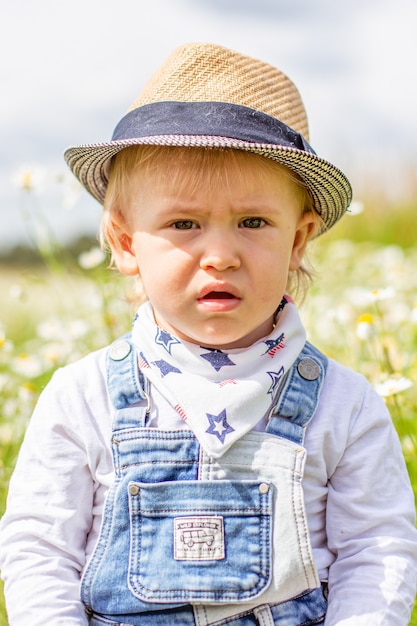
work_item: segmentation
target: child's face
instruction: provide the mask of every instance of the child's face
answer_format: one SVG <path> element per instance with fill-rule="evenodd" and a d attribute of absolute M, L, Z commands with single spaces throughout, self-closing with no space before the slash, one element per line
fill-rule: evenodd
<path fill-rule="evenodd" d="M 221 175 L 203 172 L 198 185 L 188 185 L 187 159 L 171 164 L 169 177 L 155 171 L 134 171 L 130 179 L 126 204 L 116 224 L 120 248 L 113 253 L 120 272 L 127 274 L 140 274 L 147 294 L 153 306 L 156 323 L 181 339 L 209 347 L 229 349 L 247 346 L 270 333 L 273 327 L 274 313 L 284 294 L 289 271 L 299 267 L 314 219 L 311 213 L 302 215 L 301 189 L 280 169 L 267 169 L 249 155 L 243 155 L 237 168 L 235 158 L 229 165 L 226 159 Z M 178 187 L 171 182 L 178 176 L 184 182 Z"/>

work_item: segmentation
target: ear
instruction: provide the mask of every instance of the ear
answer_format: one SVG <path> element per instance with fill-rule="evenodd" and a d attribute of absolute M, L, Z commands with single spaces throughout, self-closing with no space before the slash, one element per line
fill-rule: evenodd
<path fill-rule="evenodd" d="M 111 249 L 114 262 L 121 273 L 127 275 L 135 275 L 139 274 L 139 269 L 136 257 L 132 243 L 132 239 L 125 219 L 120 212 L 114 212 L 111 215 L 105 227 L 105 235 Z"/>
<path fill-rule="evenodd" d="M 316 225 L 317 221 L 313 212 L 311 211 L 303 214 L 299 220 L 296 229 L 290 261 L 290 271 L 297 270 L 301 265 L 305 250 L 308 242 L 312 237 L 316 229 Z"/>

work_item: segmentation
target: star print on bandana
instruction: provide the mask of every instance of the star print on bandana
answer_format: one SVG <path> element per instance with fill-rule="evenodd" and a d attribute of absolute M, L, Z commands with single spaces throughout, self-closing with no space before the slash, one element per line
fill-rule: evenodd
<path fill-rule="evenodd" d="M 155 338 L 155 343 L 162 346 L 166 349 L 169 354 L 171 354 L 171 349 L 174 344 L 178 344 L 181 342 L 177 338 L 173 337 L 166 331 L 159 327 L 158 326 Z"/>
<path fill-rule="evenodd" d="M 214 415 L 207 413 L 206 414 L 210 424 L 209 428 L 205 432 L 216 436 L 223 445 L 227 434 L 234 432 L 234 429 L 228 424 L 226 415 L 226 411 L 224 408 L 218 415 Z"/>
<path fill-rule="evenodd" d="M 271 385 L 267 393 L 273 395 L 275 395 L 276 392 L 282 379 L 284 373 L 284 369 L 282 366 L 278 372 L 267 372 L 270 377 L 272 381 Z"/>
<path fill-rule="evenodd" d="M 157 360 L 159 361 L 154 361 L 153 364 L 157 366 L 161 373 L 161 376 L 164 377 L 168 374 L 172 372 L 173 373 L 180 373 L 181 375 L 181 371 L 164 360 Z"/>
<path fill-rule="evenodd" d="M 288 303 L 294 303 L 294 302 L 291 297 L 287 294 L 285 294 L 280 303 L 280 304 L 275 312 L 275 317 L 277 318 L 279 314 L 284 308 L 287 304 Z"/>
<path fill-rule="evenodd" d="M 285 346 L 285 336 L 283 332 L 278 338 L 270 340 L 266 340 L 264 343 L 266 344 L 268 348 L 263 354 L 267 354 L 272 357 L 274 357 L 276 352 L 281 349 L 286 347 Z"/>
<path fill-rule="evenodd" d="M 232 379 L 228 379 L 218 382 L 215 383 L 221 388 L 227 385 L 236 385 L 238 384 L 236 380 Z"/>
<path fill-rule="evenodd" d="M 134 345 L 138 352 L 140 371 L 150 385 L 150 396 L 157 407 L 161 395 L 168 404 L 158 416 L 158 428 L 164 429 L 165 411 L 170 420 L 178 420 L 179 428 L 189 428 L 197 438 L 202 451 L 210 458 L 219 459 L 240 439 L 256 427 L 262 417 L 268 415 L 284 385 L 285 379 L 306 341 L 306 333 L 294 304 L 285 296 L 277 310 L 274 327 L 268 336 L 264 336 L 247 347 L 231 349 L 226 346 L 206 345 L 182 340 L 171 330 L 158 328 L 152 304 L 148 301 L 141 305 L 133 326 L 132 335 Z"/>
<path fill-rule="evenodd" d="M 217 372 L 224 366 L 232 366 L 236 364 L 229 359 L 228 355 L 220 350 L 213 349 L 208 353 L 200 355 L 203 359 L 208 361 Z"/>
<path fill-rule="evenodd" d="M 148 362 L 142 352 L 139 353 L 139 358 L 138 360 L 139 366 L 141 369 L 148 368 L 150 367 Z"/>

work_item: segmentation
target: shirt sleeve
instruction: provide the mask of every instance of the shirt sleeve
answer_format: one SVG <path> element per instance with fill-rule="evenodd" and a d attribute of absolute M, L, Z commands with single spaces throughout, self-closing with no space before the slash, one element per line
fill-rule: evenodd
<path fill-rule="evenodd" d="M 10 626 L 55 624 L 53 626 L 87 626 L 88 622 L 80 599 L 80 578 L 86 559 L 86 542 L 92 527 L 96 501 L 97 481 L 93 476 L 99 462 L 99 436 L 92 452 L 88 441 L 95 433 L 86 436 L 87 423 L 94 432 L 94 422 L 88 412 L 91 408 L 79 387 L 73 384 L 65 369 L 56 373 L 40 398 L 29 425 L 10 484 L 7 508 L 0 527 L 0 561 Z"/>
<path fill-rule="evenodd" d="M 329 569 L 329 604 L 325 626 L 408 626 L 416 590 L 417 568 L 417 540 L 414 499 L 399 440 L 384 402 L 367 383 L 358 382 L 362 395 L 360 409 L 352 418 L 345 440 L 340 448 L 339 458 L 335 458 L 328 485 L 326 521 L 328 547 L 336 558 Z M 332 420 L 340 420 L 340 414 L 332 414 Z"/>

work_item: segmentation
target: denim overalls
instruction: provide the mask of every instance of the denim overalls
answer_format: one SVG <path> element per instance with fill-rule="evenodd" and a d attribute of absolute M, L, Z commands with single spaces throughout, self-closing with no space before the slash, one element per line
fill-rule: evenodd
<path fill-rule="evenodd" d="M 251 432 L 242 437 L 219 459 L 209 459 L 190 430 L 166 431 L 147 427 L 149 408 L 146 382 L 137 365 L 137 353 L 128 334 L 109 348 L 107 363 L 108 390 L 116 410 L 113 423 L 112 446 L 115 480 L 108 493 L 99 540 L 82 579 L 81 596 L 92 626 L 161 626 L 221 626 L 294 626 L 325 623 L 326 602 L 312 557 L 301 484 L 306 454 L 303 444 L 305 429 L 314 414 L 327 367 L 327 358 L 307 343 L 282 385 L 269 419 L 266 432 Z"/>

